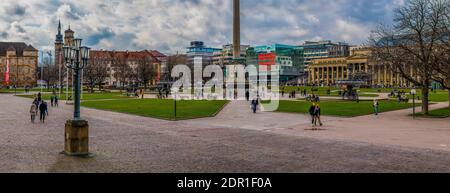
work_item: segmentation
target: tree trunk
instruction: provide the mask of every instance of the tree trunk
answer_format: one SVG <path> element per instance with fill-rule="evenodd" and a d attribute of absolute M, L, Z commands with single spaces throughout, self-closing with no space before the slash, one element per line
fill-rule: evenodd
<path fill-rule="evenodd" d="M 428 115 L 429 113 L 429 90 L 428 86 L 424 86 L 423 88 L 422 86 L 422 112 L 424 115 Z"/>
<path fill-rule="evenodd" d="M 448 92 L 449 96 L 448 95 L 449 102 L 449 110 L 450 108 L 450 89 L 448 89 L 449 94 Z"/>

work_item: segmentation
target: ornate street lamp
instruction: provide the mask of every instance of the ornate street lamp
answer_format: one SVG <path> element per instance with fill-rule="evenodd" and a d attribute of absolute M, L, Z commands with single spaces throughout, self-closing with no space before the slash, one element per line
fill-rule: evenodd
<path fill-rule="evenodd" d="M 88 156 L 89 154 L 88 142 L 89 138 L 88 133 L 88 122 L 81 119 L 80 114 L 81 83 L 80 76 L 80 71 L 88 65 L 88 61 L 90 56 L 90 48 L 81 45 L 82 39 L 74 39 L 73 46 L 64 46 L 63 51 L 64 59 L 66 68 L 71 69 L 74 71 L 73 77 L 74 82 L 73 85 L 75 94 L 74 99 L 74 108 L 73 119 L 66 122 L 65 129 L 65 143 L 64 154 L 71 156 Z"/>

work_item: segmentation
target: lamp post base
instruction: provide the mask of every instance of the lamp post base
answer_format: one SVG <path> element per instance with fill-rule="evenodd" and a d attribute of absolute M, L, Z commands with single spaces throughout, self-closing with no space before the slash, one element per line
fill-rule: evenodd
<path fill-rule="evenodd" d="M 89 131 L 88 133 L 89 127 L 88 122 L 84 120 L 67 120 L 67 121 L 65 125 L 65 145 L 64 150 L 62 153 L 69 156 L 73 156 L 88 157 L 92 155 L 89 152 Z"/>

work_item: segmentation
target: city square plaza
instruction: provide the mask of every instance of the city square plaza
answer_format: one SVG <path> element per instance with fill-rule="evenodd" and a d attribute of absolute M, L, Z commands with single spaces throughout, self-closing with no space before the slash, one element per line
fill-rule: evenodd
<path fill-rule="evenodd" d="M 150 94 L 143 99 L 129 98 L 118 93 L 92 94 L 85 93 L 81 105 L 82 118 L 89 122 L 89 150 L 92 156 L 86 157 L 70 157 L 60 153 L 64 147 L 64 123 L 73 114 L 73 106 L 65 104 L 63 94 L 59 107 L 49 107 L 49 115 L 45 123 L 30 123 L 29 110 L 35 91 L 28 95 L 22 94 L 15 96 L 11 93 L 0 94 L 0 120 L 2 124 L 0 131 L 1 172 L 450 172 L 450 118 L 412 117 L 412 103 L 401 104 L 388 99 L 388 93 L 376 93 L 372 90 L 367 90 L 362 94 L 360 104 L 353 101 L 343 101 L 336 97 L 333 90 L 328 97 L 325 93 L 321 98 L 324 127 L 312 127 L 310 117 L 307 113 L 310 102 L 298 99 L 282 98 L 278 112 L 260 112 L 252 114 L 247 101 L 178 101 L 178 110 L 176 121 L 173 115 L 173 99 L 161 100 Z M 448 102 L 437 93 L 430 106 L 431 110 L 448 108 Z M 385 107 L 377 117 L 372 114 L 371 104 L 374 98 L 378 98 Z M 48 101 L 49 94 L 43 94 L 43 99 Z M 366 109 L 352 113 L 357 109 Z M 420 112 L 420 104 L 416 109 Z"/>

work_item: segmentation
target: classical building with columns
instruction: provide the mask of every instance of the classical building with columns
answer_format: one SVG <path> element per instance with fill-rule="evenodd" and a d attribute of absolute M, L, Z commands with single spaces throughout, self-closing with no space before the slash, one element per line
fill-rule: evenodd
<path fill-rule="evenodd" d="M 377 64 L 370 61 L 369 58 L 370 50 L 367 48 L 353 47 L 350 52 L 350 56 L 346 57 L 341 57 L 317 59 L 313 60 L 311 64 L 308 67 L 309 76 L 308 77 L 308 83 L 318 85 L 334 85 L 339 81 L 348 80 L 352 77 L 357 77 L 366 76 L 365 81 L 368 86 L 391 87 L 407 87 L 412 86 L 409 82 L 391 70 L 389 66 Z M 415 73 L 412 69 L 410 73 Z"/>

